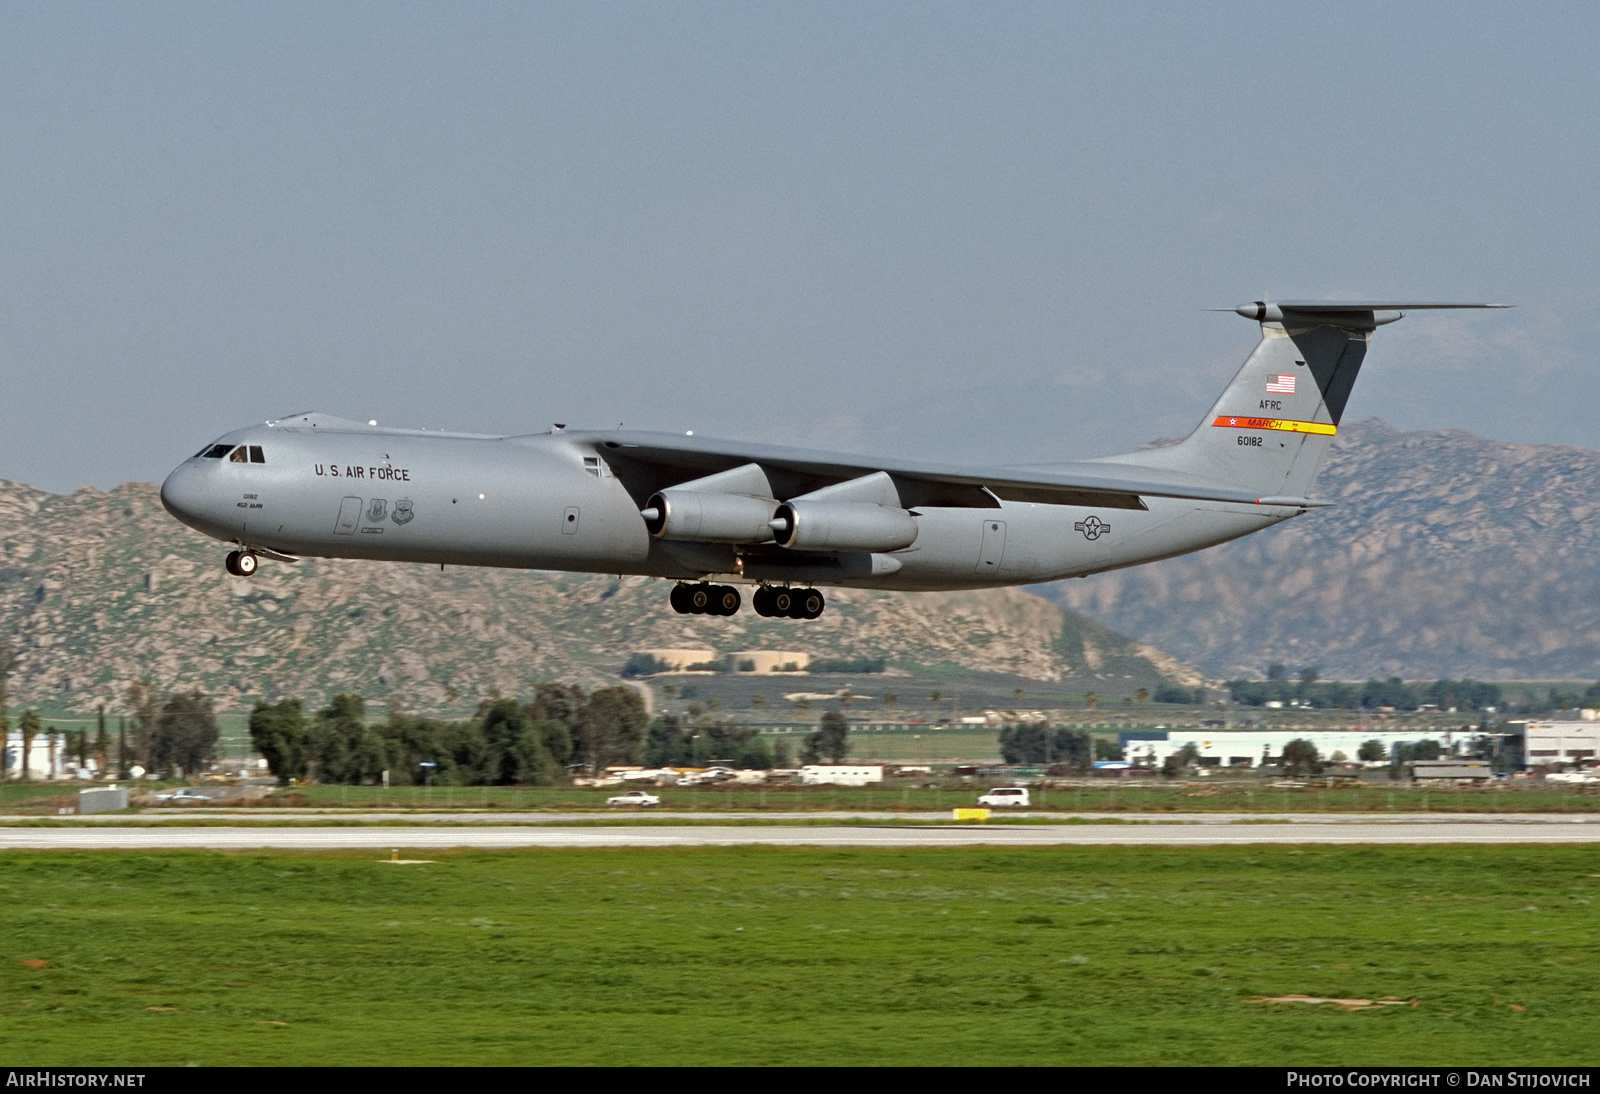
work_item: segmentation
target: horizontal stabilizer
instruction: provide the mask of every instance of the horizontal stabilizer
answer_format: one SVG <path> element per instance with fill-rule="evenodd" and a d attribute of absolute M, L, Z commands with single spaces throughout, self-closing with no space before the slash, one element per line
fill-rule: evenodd
<path fill-rule="evenodd" d="M 1258 301 L 1232 309 L 1239 315 L 1262 322 L 1299 323 L 1330 323 L 1340 326 L 1368 329 L 1401 319 L 1406 311 L 1429 310 L 1504 309 L 1513 305 L 1479 303 L 1355 302 L 1280 301 L 1275 302 Z"/>

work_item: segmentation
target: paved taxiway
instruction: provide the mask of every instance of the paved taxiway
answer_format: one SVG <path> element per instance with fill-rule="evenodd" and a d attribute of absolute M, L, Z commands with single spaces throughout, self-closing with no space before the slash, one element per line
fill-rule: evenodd
<path fill-rule="evenodd" d="M 1492 821 L 1469 824 L 1434 819 L 1412 823 L 1192 823 L 1048 824 L 934 827 L 850 825 L 614 825 L 587 827 L 531 825 L 331 827 L 307 826 L 273 827 L 11 827 L 0 830 L 0 850 L 39 849 L 331 849 L 418 850 L 528 848 L 771 845 L 775 846 L 880 847 L 1125 845 L 1202 846 L 1265 844 L 1600 844 L 1600 824 L 1590 822 L 1538 823 Z"/>

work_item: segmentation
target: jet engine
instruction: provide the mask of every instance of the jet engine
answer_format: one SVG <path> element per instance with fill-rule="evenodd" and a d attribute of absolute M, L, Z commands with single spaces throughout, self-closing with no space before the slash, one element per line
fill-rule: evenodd
<path fill-rule="evenodd" d="M 737 494 L 718 493 L 672 488 L 651 495 L 641 513 L 651 535 L 663 539 L 726 543 L 756 543 L 769 542 L 775 537 L 770 523 L 777 503 L 774 499 Z"/>
<path fill-rule="evenodd" d="M 805 551 L 847 551 L 888 552 L 910 547 L 918 537 L 918 525 L 908 510 L 866 502 L 812 500 L 801 498 L 778 505 L 769 526 L 781 547 Z"/>

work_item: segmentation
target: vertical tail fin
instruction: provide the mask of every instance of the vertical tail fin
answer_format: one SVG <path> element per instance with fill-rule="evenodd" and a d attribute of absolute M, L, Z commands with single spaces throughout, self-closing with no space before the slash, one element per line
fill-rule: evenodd
<path fill-rule="evenodd" d="M 1113 457 L 1116 462 L 1176 470 L 1244 488 L 1266 496 L 1307 497 L 1330 446 L 1376 327 L 1403 318 L 1403 310 L 1504 307 L 1500 305 L 1446 304 L 1343 304 L 1259 302 L 1236 309 L 1240 315 L 1260 321 L 1262 339 L 1194 433 L 1177 445 Z"/>

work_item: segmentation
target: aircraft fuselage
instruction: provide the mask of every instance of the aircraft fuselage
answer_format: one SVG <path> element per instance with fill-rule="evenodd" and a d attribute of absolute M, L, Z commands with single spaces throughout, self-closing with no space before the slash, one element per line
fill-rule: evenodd
<path fill-rule="evenodd" d="M 927 590 L 1017 585 L 1097 572 L 1174 555 L 1238 537 L 1294 515 L 1293 508 L 1154 497 L 1137 509 L 1005 501 L 986 495 L 983 507 L 939 504 L 913 506 L 917 534 L 911 546 L 891 551 L 798 551 L 653 537 L 641 515 L 646 487 L 626 482 L 626 432 L 609 442 L 563 431 L 509 438 L 392 430 L 341 422 L 333 428 L 272 422 L 228 433 L 213 446 L 230 454 L 193 456 L 173 471 L 162 488 L 163 503 L 179 520 L 210 536 L 269 554 L 642 575 L 691 580 L 715 576 L 736 581 Z"/>

